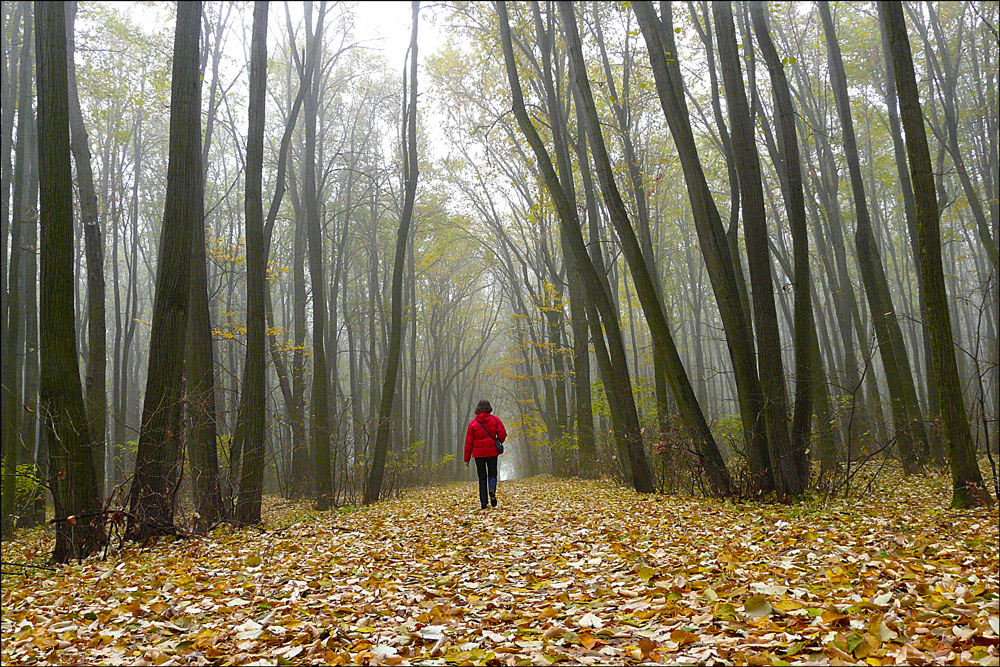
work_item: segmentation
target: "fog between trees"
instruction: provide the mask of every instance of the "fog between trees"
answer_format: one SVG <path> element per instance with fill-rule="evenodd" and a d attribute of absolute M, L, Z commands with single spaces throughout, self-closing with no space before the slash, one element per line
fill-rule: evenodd
<path fill-rule="evenodd" d="M 97 550 L 109 537 L 201 532 L 223 521 L 259 523 L 262 494 L 314 499 L 319 508 L 376 501 L 410 487 L 469 478 L 462 461 L 466 425 L 479 398 L 489 398 L 510 434 L 500 477 L 550 475 L 612 478 L 642 491 L 790 501 L 805 495 L 848 493 L 882 465 L 916 475 L 939 465 L 952 473 L 954 507 L 991 504 L 997 493 L 998 422 L 998 10 L 996 2 L 920 3 L 602 2 L 456 3 L 412 8 L 411 58 L 401 71 L 368 41 L 352 3 L 177 3 L 156 8 L 167 20 L 141 25 L 117 3 L 8 3 L 3 4 L 2 189 L 3 530 L 54 520 L 57 561 Z"/>

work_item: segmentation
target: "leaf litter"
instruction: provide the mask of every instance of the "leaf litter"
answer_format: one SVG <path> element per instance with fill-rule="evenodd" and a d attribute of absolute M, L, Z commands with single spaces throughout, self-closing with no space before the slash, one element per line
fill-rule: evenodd
<path fill-rule="evenodd" d="M 998 510 L 948 511 L 949 482 L 941 477 L 890 478 L 862 500 L 805 501 L 791 506 L 737 503 L 675 496 L 646 496 L 602 482 L 541 478 L 501 483 L 499 509 L 475 511 L 476 490 L 469 484 L 420 489 L 369 508 L 312 513 L 305 506 L 268 498 L 262 530 L 219 528 L 205 538 L 161 542 L 150 548 L 127 547 L 103 560 L 93 558 L 52 571 L 30 568 L 3 576 L 1 662 L 8 664 L 228 665 L 233 664 L 507 665 L 596 664 L 998 664 Z M 39 562 L 52 542 L 40 528 L 3 544 L 3 562 Z"/>

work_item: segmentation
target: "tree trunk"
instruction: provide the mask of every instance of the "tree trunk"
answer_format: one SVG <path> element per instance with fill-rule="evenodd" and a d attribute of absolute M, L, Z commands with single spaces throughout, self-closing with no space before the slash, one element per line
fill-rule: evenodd
<path fill-rule="evenodd" d="M 742 78 L 742 72 L 738 59 L 735 31 L 730 2 L 713 3 L 713 14 L 731 126 L 734 156 L 738 169 L 743 215 L 744 233 L 751 283 L 754 323 L 757 336 L 758 370 L 764 403 L 763 410 L 773 482 L 779 499 L 785 500 L 800 495 L 808 485 L 808 466 L 795 459 L 805 453 L 793 451 L 787 428 L 787 397 L 781 355 L 781 347 L 774 296 L 759 157 L 755 143 L 755 134 Z"/>
<path fill-rule="evenodd" d="M 642 440 L 618 317 L 594 267 L 589 260 L 581 233 L 576 211 L 567 198 L 547 152 L 526 111 L 515 62 L 505 2 L 496 2 L 496 8 L 500 19 L 499 23 L 506 70 L 512 89 L 515 116 L 536 157 L 544 182 L 552 197 L 570 242 L 570 249 L 579 265 L 585 267 L 584 282 L 589 301 L 600 311 L 600 319 L 608 339 L 612 363 L 616 365 L 616 372 L 605 375 L 608 398 L 619 427 L 617 435 L 631 452 L 642 448 Z M 638 490 L 646 492 L 652 491 L 651 477 L 640 473 L 631 480 Z M 594 328 L 600 331 L 600 323 Z"/>
<path fill-rule="evenodd" d="M 187 335 L 187 354 L 184 361 L 184 369 L 187 421 L 186 438 L 187 453 L 191 468 L 192 488 L 199 529 L 207 529 L 220 521 L 227 511 L 223 496 L 218 457 L 218 422 L 215 369 L 215 352 L 213 347 L 211 313 L 208 297 L 209 285 L 207 258 L 206 222 L 204 210 L 204 195 L 208 174 L 208 162 L 217 108 L 218 68 L 221 55 L 222 34 L 229 14 L 225 18 L 221 17 L 215 29 L 212 59 L 212 82 L 209 93 L 208 110 L 201 152 L 201 194 L 197 199 L 201 202 L 197 225 L 192 231 Z"/>
<path fill-rule="evenodd" d="M 916 216 L 916 204 L 907 165 L 906 150 L 900 126 L 898 111 L 898 105 L 891 50 L 886 32 L 882 29 L 881 36 L 882 48 L 885 65 L 885 97 L 889 129 L 892 137 L 895 161 L 904 207 L 908 236 L 912 257 L 919 276 L 920 262 Z M 927 402 L 927 450 L 932 452 L 938 449 L 938 426 L 940 419 L 936 381 L 932 372 L 926 372 L 925 377 L 925 387 Z M 925 368 L 930 370 L 931 348 L 928 327 L 921 327 L 921 342 L 923 350 Z M 918 280 L 918 304 L 921 321 L 926 320 L 926 310 L 924 294 Z"/>
<path fill-rule="evenodd" d="M 28 166 L 27 135 L 33 120 L 31 100 L 31 67 L 32 19 L 30 11 L 25 11 L 24 38 L 19 59 L 17 112 L 19 124 L 15 148 L 13 195 L 13 218 L 11 222 L 10 257 L 6 278 L 9 289 L 3 306 L 3 315 L 6 326 L 0 358 L 2 369 L 0 376 L 0 410 L 3 467 L 2 490 L 2 529 L 0 533 L 5 539 L 12 536 L 15 523 L 17 466 L 22 457 L 19 451 L 17 436 L 21 419 L 18 359 L 23 343 L 20 339 L 21 327 L 21 304 L 20 274 L 24 244 L 22 234 L 28 213 L 26 203 L 29 170 Z"/>
<path fill-rule="evenodd" d="M 328 399 L 328 374 L 324 342 L 326 318 L 325 278 L 322 239 L 316 176 L 316 123 L 318 111 L 318 92 L 322 77 L 316 77 L 306 95 L 304 114 L 305 132 L 304 203 L 307 226 L 308 249 L 313 306 L 313 327 L 312 348 L 314 361 L 311 409 L 311 434 L 315 459 L 317 509 L 324 510 L 330 506 L 332 485 L 330 459 L 330 445 Z M 321 2 L 314 35 L 312 31 L 312 2 L 306 2 L 305 13 L 307 25 L 307 49 L 312 50 L 313 40 L 322 41 L 325 14 L 325 2 Z"/>
<path fill-rule="evenodd" d="M 400 360 L 403 328 L 402 309 L 403 272 L 405 267 L 406 253 L 418 179 L 417 135 L 417 76 L 419 0 L 412 0 L 411 37 L 409 51 L 410 67 L 408 91 L 404 90 L 407 107 L 404 116 L 404 130 L 405 148 L 403 152 L 405 189 L 403 207 L 397 234 L 391 291 L 392 304 L 390 337 L 375 441 L 372 464 L 365 488 L 364 504 L 374 503 L 381 497 L 386 457 L 391 436 L 393 398 L 395 394 Z"/>
<path fill-rule="evenodd" d="M 187 322 L 192 240 L 202 222 L 203 200 L 201 158 L 201 135 L 199 53 L 201 2 L 180 2 L 178 5 L 171 90 L 170 139 L 166 194 L 157 268 L 149 351 L 149 362 L 134 477 L 129 499 L 130 519 L 127 533 L 131 539 L 142 541 L 157 533 L 173 530 L 173 520 L 181 423 L 182 379 Z"/>
<path fill-rule="evenodd" d="M 749 5 L 756 35 L 771 78 L 779 126 L 780 144 L 783 148 L 784 179 L 787 187 L 786 208 L 792 237 L 794 270 L 793 276 L 795 363 L 795 397 L 791 436 L 792 457 L 799 477 L 809 480 L 808 454 L 813 398 L 818 390 L 814 364 L 813 348 L 816 335 L 811 302 L 811 280 L 809 264 L 808 232 L 803 189 L 803 181 L 792 99 L 784 69 L 771 38 L 767 24 L 764 3 L 758 0 Z"/>
<path fill-rule="evenodd" d="M 915 473 L 920 466 L 919 452 L 926 444 L 926 436 L 913 382 L 913 378 L 877 244 L 871 227 L 850 108 L 845 71 L 833 23 L 827 2 L 819 2 L 818 7 L 827 42 L 831 82 L 842 128 L 843 140 L 857 216 L 855 239 L 858 261 L 888 383 L 897 435 L 897 441 L 905 472 Z"/>
<path fill-rule="evenodd" d="M 76 348 L 76 330 L 73 307 L 73 225 L 65 10 L 59 3 L 36 2 L 35 15 L 38 25 L 35 37 L 37 82 L 41 242 L 40 321 L 40 343 L 41 365 L 40 402 L 50 449 L 49 473 L 55 505 L 56 541 L 52 556 L 53 562 L 63 563 L 74 557 L 83 558 L 96 551 L 106 540 L 100 513 L 99 491 L 96 483 Z"/>
<path fill-rule="evenodd" d="M 291 453 L 287 489 L 289 498 L 298 499 L 305 493 L 305 436 L 303 424 L 301 400 L 302 394 L 302 341 L 298 340 L 299 333 L 304 337 L 304 281 L 302 269 L 303 257 L 298 210 L 293 197 L 293 207 L 296 217 L 293 223 L 294 246 L 293 255 L 293 288 L 295 295 L 295 334 L 296 338 L 291 379 L 287 371 L 274 334 L 273 309 L 269 283 L 265 289 L 265 311 L 271 356 L 285 403 L 285 413 L 291 427 Z M 310 57 L 307 61 L 308 68 L 300 75 L 299 88 L 290 110 L 280 144 L 275 188 L 263 230 L 265 259 L 269 254 L 274 226 L 286 189 L 286 171 L 292 136 L 304 98 L 312 77 L 312 67 L 316 58 Z M 302 323 L 298 319 L 298 294 L 302 287 Z M 290 49 L 294 54 L 294 44 Z"/>
<path fill-rule="evenodd" d="M 925 293 L 926 316 L 931 341 L 932 367 L 937 380 L 942 416 L 950 449 L 950 460 L 953 482 L 952 507 L 958 509 L 974 506 L 992 506 L 993 500 L 981 477 L 963 398 L 955 356 L 941 254 L 940 216 L 934 190 L 934 180 L 910 47 L 901 2 L 886 2 L 878 5 L 882 28 L 888 34 L 902 122 L 904 127 L 916 207 L 921 287 Z"/>
<path fill-rule="evenodd" d="M 67 33 L 67 49 L 71 147 L 77 173 L 87 267 L 88 339 L 88 357 L 85 388 L 88 424 L 90 428 L 98 487 L 102 496 L 105 491 L 104 472 L 107 402 L 106 375 L 107 361 L 106 344 L 104 256 L 102 232 L 98 217 L 98 203 L 95 190 L 88 137 L 80 105 L 75 74 L 75 19 L 77 8 L 76 0 L 65 2 Z"/>
<path fill-rule="evenodd" d="M 245 199 L 247 266 L 247 347 L 244 371 L 243 390 L 246 400 L 240 403 L 247 411 L 238 418 L 244 429 L 244 457 L 235 519 L 241 526 L 260 523 L 265 455 L 265 321 L 264 294 L 266 287 L 265 277 L 267 260 L 264 239 L 262 180 L 267 59 L 266 37 L 267 33 L 268 1 L 257 0 L 254 5 L 250 61 L 249 107 Z"/>
<path fill-rule="evenodd" d="M 749 314 L 745 312 L 740 298 L 742 278 L 736 271 L 736 255 L 729 242 L 700 161 L 685 102 L 683 84 L 674 46 L 671 13 L 667 8 L 660 19 L 649 2 L 633 2 L 632 7 L 646 42 L 659 99 L 672 136 L 677 147 L 701 249 L 717 301 L 734 370 L 744 435 L 747 444 L 750 473 L 750 489 L 757 494 L 774 488 L 763 416 L 765 403 L 755 362 L 756 357 Z"/>
<path fill-rule="evenodd" d="M 21 277 L 24 297 L 24 322 L 25 356 L 23 382 L 24 404 L 25 413 L 36 416 L 22 420 L 22 440 L 24 444 L 24 452 L 29 453 L 34 464 L 34 474 L 43 479 L 47 477 L 47 448 L 44 444 L 44 438 L 39 437 L 38 401 L 39 395 L 39 360 L 38 303 L 37 299 L 38 273 L 37 245 L 38 237 L 38 155 L 36 122 L 32 119 L 28 126 L 28 163 L 30 173 L 28 191 L 30 195 L 27 206 L 33 217 L 24 230 L 24 247 L 33 251 L 25 253 L 24 270 Z M 39 484 L 28 501 L 29 507 L 19 526 L 31 527 L 44 524 L 48 490 Z"/>
<path fill-rule="evenodd" d="M 605 146 L 587 76 L 585 63 L 571 2 L 560 2 L 559 6 L 571 63 L 571 72 L 580 93 L 578 108 L 586 129 L 604 199 L 630 269 L 635 287 L 653 339 L 653 355 L 659 357 L 660 367 L 666 372 L 683 420 L 697 447 L 703 465 L 708 474 L 713 493 L 724 497 L 731 493 L 729 475 L 710 429 L 695 395 L 674 343 L 655 282 L 629 220 L 627 212 L 613 176 L 610 159 Z M 638 481 L 645 475 L 649 475 L 650 491 L 652 482 L 644 450 L 631 449 L 633 481 L 639 491 Z"/>

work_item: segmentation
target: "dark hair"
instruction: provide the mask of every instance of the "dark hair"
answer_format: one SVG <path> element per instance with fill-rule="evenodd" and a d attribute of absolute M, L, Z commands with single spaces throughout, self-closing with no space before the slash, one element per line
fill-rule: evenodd
<path fill-rule="evenodd" d="M 492 407 L 489 401 L 484 399 L 479 401 L 475 411 L 476 414 L 485 413 L 492 413 Z"/>

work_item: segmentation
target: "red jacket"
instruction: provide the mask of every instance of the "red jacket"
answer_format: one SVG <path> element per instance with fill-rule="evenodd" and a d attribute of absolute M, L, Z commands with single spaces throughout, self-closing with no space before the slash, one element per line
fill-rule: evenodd
<path fill-rule="evenodd" d="M 465 452 L 464 459 L 467 464 L 471 457 L 481 458 L 498 456 L 495 443 L 491 435 L 496 437 L 500 442 L 504 442 L 507 436 L 504 425 L 498 417 L 487 413 L 478 413 L 468 426 L 465 442 Z"/>

